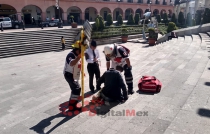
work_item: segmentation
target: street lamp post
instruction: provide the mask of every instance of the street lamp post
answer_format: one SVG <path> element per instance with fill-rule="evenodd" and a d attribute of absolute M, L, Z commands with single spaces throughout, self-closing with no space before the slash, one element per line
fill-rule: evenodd
<path fill-rule="evenodd" d="M 57 8 L 59 13 L 58 18 L 59 16 L 58 28 L 62 28 L 61 27 L 60 14 L 60 13 L 59 0 L 56 0 L 56 4 L 55 5 Z"/>

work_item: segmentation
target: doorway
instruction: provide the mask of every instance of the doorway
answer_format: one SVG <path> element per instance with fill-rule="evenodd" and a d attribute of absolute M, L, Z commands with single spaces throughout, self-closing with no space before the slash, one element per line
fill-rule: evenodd
<path fill-rule="evenodd" d="M 24 14 L 24 20 L 25 24 L 32 24 L 32 19 L 31 21 L 32 17 L 31 19 L 31 14 Z"/>
<path fill-rule="evenodd" d="M 104 11 L 104 19 L 106 22 L 107 18 L 107 11 Z"/>
<path fill-rule="evenodd" d="M 79 23 L 81 22 L 79 22 L 80 20 L 80 13 L 69 13 L 69 16 L 74 16 L 74 22 Z"/>
<path fill-rule="evenodd" d="M 85 20 L 92 21 L 90 20 L 89 19 L 89 13 L 85 13 Z"/>
<path fill-rule="evenodd" d="M 119 11 L 116 11 L 116 21 L 119 15 Z"/>

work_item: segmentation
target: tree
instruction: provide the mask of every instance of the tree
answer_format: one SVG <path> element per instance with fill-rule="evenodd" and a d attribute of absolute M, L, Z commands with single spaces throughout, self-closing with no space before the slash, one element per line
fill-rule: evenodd
<path fill-rule="evenodd" d="M 161 16 L 158 14 L 156 17 L 158 23 L 162 22 L 161 21 Z"/>
<path fill-rule="evenodd" d="M 204 13 L 203 16 L 202 24 L 210 23 L 210 10 L 207 8 L 206 8 Z"/>
<path fill-rule="evenodd" d="M 185 20 L 183 12 L 180 12 L 178 18 L 178 22 L 182 25 L 184 25 L 184 20 Z"/>
<path fill-rule="evenodd" d="M 102 16 L 98 15 L 97 14 L 96 21 L 98 18 L 99 22 L 99 25 L 98 30 L 103 30 L 105 27 L 104 20 Z"/>
<path fill-rule="evenodd" d="M 163 21 L 164 23 L 168 23 L 168 18 L 167 13 L 164 13 L 163 16 Z"/>
<path fill-rule="evenodd" d="M 177 30 L 176 24 L 173 22 L 169 22 L 167 30 L 167 33 L 174 31 L 172 30 Z"/>
<path fill-rule="evenodd" d="M 196 25 L 200 25 L 201 23 L 201 12 L 200 11 L 196 11 L 195 19 L 196 23 Z"/>
<path fill-rule="evenodd" d="M 122 25 L 123 23 L 122 15 L 120 14 L 119 13 L 117 20 L 118 25 Z"/>
<path fill-rule="evenodd" d="M 176 25 L 177 20 L 174 12 L 172 15 L 171 23 L 172 22 L 174 22 Z"/>
<path fill-rule="evenodd" d="M 140 20 L 140 15 L 141 14 L 137 13 L 135 15 L 135 24 L 138 25 Z"/>
<path fill-rule="evenodd" d="M 127 25 L 134 25 L 135 24 L 132 12 L 129 16 L 127 23 Z"/>
<path fill-rule="evenodd" d="M 186 22 L 188 26 L 192 26 L 192 17 L 191 13 L 188 13 L 187 16 L 187 22 Z"/>
<path fill-rule="evenodd" d="M 107 25 L 109 26 L 113 24 L 112 14 L 111 16 L 110 12 L 107 16 Z"/>
<path fill-rule="evenodd" d="M 96 28 L 97 32 L 100 26 L 99 19 L 100 18 L 96 18 L 95 24 Z"/>

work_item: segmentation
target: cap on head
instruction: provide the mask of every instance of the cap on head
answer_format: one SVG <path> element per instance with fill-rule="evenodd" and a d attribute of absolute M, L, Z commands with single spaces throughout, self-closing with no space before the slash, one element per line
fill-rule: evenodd
<path fill-rule="evenodd" d="M 114 49 L 114 45 L 109 45 L 104 47 L 104 51 L 105 55 L 110 54 L 112 54 Z"/>

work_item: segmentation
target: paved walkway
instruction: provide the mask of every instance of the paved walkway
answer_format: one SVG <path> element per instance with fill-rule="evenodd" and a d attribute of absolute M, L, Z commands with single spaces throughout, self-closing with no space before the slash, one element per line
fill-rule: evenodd
<path fill-rule="evenodd" d="M 142 75 L 154 75 L 163 82 L 163 86 L 162 91 L 158 94 L 142 94 L 136 93 L 132 95 L 126 103 L 113 107 L 110 112 L 105 115 L 95 116 L 87 111 L 73 117 L 59 115 L 59 105 L 65 102 L 69 99 L 70 89 L 62 74 L 65 57 L 69 51 L 59 52 L 54 52 L 24 56 L 2 59 L 0 59 L 0 134 L 41 134 L 45 133 L 60 134 L 126 134 L 193 134 L 209 134 L 210 132 L 210 79 L 208 51 L 200 49 L 198 36 L 193 36 L 193 42 L 191 37 L 175 39 L 167 43 L 149 48 L 146 44 L 134 43 L 128 43 L 124 44 L 131 50 L 131 63 L 133 66 L 134 84 L 135 86 L 134 90 L 137 91 L 137 87 L 138 81 Z M 106 70 L 105 63 L 105 59 L 102 53 L 103 46 L 99 46 L 100 53 L 102 61 L 101 74 Z M 137 116 L 126 114 L 129 116 L 120 115 L 124 110 L 128 112 L 132 112 L 132 110 L 139 111 Z M 88 85 L 88 76 L 86 72 L 85 83 L 85 92 L 89 92 Z M 86 100 L 90 99 L 89 96 Z"/>

